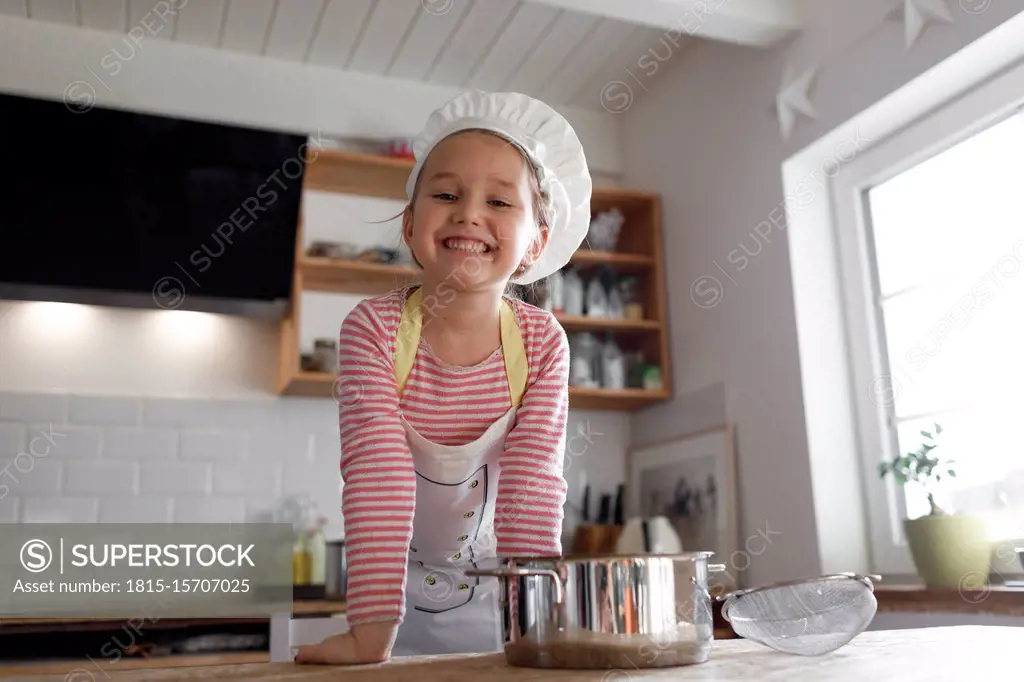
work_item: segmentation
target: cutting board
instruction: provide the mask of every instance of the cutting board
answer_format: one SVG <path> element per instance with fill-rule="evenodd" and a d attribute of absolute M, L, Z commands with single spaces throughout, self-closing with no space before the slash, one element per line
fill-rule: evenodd
<path fill-rule="evenodd" d="M 698 665 L 657 670 L 586 671 L 515 668 L 506 665 L 502 654 L 487 654 L 400 658 L 381 664 L 358 666 L 301 666 L 287 663 L 234 665 L 152 670 L 127 671 L 100 677 L 55 675 L 11 677 L 3 679 L 30 682 L 88 682 L 94 678 L 115 682 L 169 682 L 173 680 L 253 680 L 267 682 L 449 682 L 470 682 L 478 678 L 493 682 L 530 681 L 601 682 L 693 681 L 698 682 L 752 681 L 761 682 L 969 682 L 988 679 L 1011 679 L 1019 673 L 1019 657 L 1024 648 L 1024 627 L 964 626 L 907 630 L 866 632 L 842 650 L 820 657 L 798 657 L 774 652 L 747 640 L 716 641 L 711 660 Z"/>

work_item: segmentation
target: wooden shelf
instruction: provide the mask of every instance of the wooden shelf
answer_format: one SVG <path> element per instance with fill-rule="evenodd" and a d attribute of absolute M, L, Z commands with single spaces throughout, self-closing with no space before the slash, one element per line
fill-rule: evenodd
<path fill-rule="evenodd" d="M 640 389 L 625 389 L 619 390 L 596 388 L 585 388 L 569 386 L 570 407 L 574 409 L 603 410 L 618 410 L 631 411 L 668 398 L 667 391 L 648 391 Z M 316 372 L 301 372 L 289 383 L 284 387 L 283 394 L 308 397 L 334 397 L 336 378 L 333 374 Z"/>
<path fill-rule="evenodd" d="M 607 265 L 623 272 L 636 272 L 651 268 L 655 265 L 653 257 L 642 254 L 607 252 L 588 249 L 579 249 L 572 257 L 570 263 L 581 266 L 588 266 Z"/>
<path fill-rule="evenodd" d="M 636 276 L 639 299 L 647 319 L 639 320 L 557 316 L 567 334 L 614 332 L 622 350 L 640 354 L 650 364 L 659 366 L 667 389 L 660 391 L 569 388 L 570 404 L 573 409 L 634 411 L 671 398 L 671 371 L 667 331 L 667 294 L 664 281 L 659 195 L 641 190 L 617 187 L 593 187 L 591 205 L 592 214 L 616 208 L 626 219 L 615 251 L 594 250 L 585 242 L 569 261 L 583 272 L 605 265 L 618 274 Z M 418 281 L 418 267 L 306 256 L 302 227 L 300 223 L 291 306 L 282 326 L 277 386 L 279 394 L 310 397 L 332 397 L 336 391 L 334 374 L 301 372 L 299 340 L 302 291 L 312 291 L 372 296 Z M 405 183 L 414 164 L 413 160 L 333 149 L 311 149 L 308 153 L 303 189 L 406 201 Z"/>
<path fill-rule="evenodd" d="M 304 289 L 323 292 L 374 295 L 418 281 L 419 269 L 412 266 L 377 263 L 319 257 L 301 256 L 297 262 L 303 276 Z M 653 267 L 653 260 L 649 257 L 637 254 L 623 254 L 581 250 L 574 255 L 571 262 L 583 266 L 607 265 L 625 273 L 642 271 Z"/>
<path fill-rule="evenodd" d="M 305 256 L 298 259 L 298 267 L 302 274 L 305 290 L 325 292 L 373 295 L 412 283 L 416 280 L 418 269 L 409 266 L 395 265 Z"/>
<path fill-rule="evenodd" d="M 392 199 L 406 201 L 405 183 L 414 165 L 414 160 L 338 149 L 309 149 L 304 178 L 304 189 Z M 594 187 L 592 191 L 592 202 L 596 210 L 604 210 L 614 206 L 629 207 L 647 204 L 658 199 L 657 195 L 646 191 L 619 187 Z"/>
<path fill-rule="evenodd" d="M 597 388 L 593 389 L 569 386 L 570 407 L 574 409 L 596 410 L 633 411 L 670 398 L 669 392 L 664 391 L 650 391 L 639 389 L 622 389 L 618 390 Z"/>
<path fill-rule="evenodd" d="M 613 318 L 602 318 L 556 315 L 556 317 L 567 333 L 578 332 L 586 332 L 599 333 L 604 331 L 640 333 L 644 332 L 659 331 L 662 327 L 661 323 L 655 320 L 636 320 Z"/>

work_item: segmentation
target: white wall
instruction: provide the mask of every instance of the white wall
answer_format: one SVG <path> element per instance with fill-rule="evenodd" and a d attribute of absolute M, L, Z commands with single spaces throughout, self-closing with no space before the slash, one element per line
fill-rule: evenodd
<path fill-rule="evenodd" d="M 278 329 L 255 320 L 177 311 L 143 311 L 0 301 L 0 473 L 0 486 L 0 521 L 31 521 L 56 515 L 82 520 L 234 520 L 253 517 L 275 507 L 288 492 L 310 492 L 333 523 L 332 532 L 340 531 L 336 407 L 331 399 L 280 398 L 274 394 Z M 431 110 L 455 94 L 456 90 L 361 76 L 153 40 L 130 53 L 120 36 L 0 16 L 3 52 L 0 62 L 0 90 L 56 99 L 94 97 L 94 104 L 341 137 L 400 137 L 416 132 Z M 623 474 L 629 422 L 626 413 L 570 412 L 566 466 L 572 502 L 578 502 L 582 470 L 598 492 L 613 493 Z M 307 242 L 318 237 L 397 247 L 398 224 L 366 225 L 398 213 L 400 203 L 311 193 L 306 198 Z M 619 124 L 615 117 L 573 108 L 565 111 L 584 141 L 595 173 L 605 181 L 620 171 Z M 307 351 L 316 337 L 336 338 L 341 321 L 359 297 L 304 292 L 300 342 Z M 50 425 L 59 436 L 47 456 L 21 455 Z M 109 68 L 112 48 L 133 56 Z"/>
<path fill-rule="evenodd" d="M 678 399 L 632 418 L 632 437 L 635 443 L 671 437 L 690 427 L 678 418 L 692 400 L 690 392 L 724 384 L 724 413 L 736 425 L 740 483 L 741 543 L 767 524 L 778 533 L 770 549 L 754 557 L 745 582 L 755 584 L 818 573 L 831 563 L 822 546 L 832 551 L 839 542 L 826 533 L 820 542 L 815 497 L 836 496 L 859 481 L 842 475 L 812 479 L 811 455 L 827 463 L 829 452 L 810 453 L 807 439 L 790 265 L 785 232 L 781 164 L 792 154 L 1022 10 L 1018 3 L 951 2 L 955 24 L 931 27 L 911 53 L 904 50 L 902 22 L 884 19 L 899 3 L 888 0 L 833 0 L 807 3 L 808 29 L 799 40 L 769 53 L 704 42 L 672 56 L 658 90 L 639 93 L 625 117 L 625 181 L 630 185 L 654 188 L 663 195 L 674 378 Z M 775 92 L 789 63 L 798 68 L 821 66 L 814 101 L 818 116 L 814 122 L 801 119 L 792 140 L 783 143 L 774 114 Z M 858 528 L 856 510 L 831 520 L 831 527 Z M 811 192 L 827 179 L 823 173 L 807 180 Z M 971 15 L 964 8 L 985 10 Z"/>

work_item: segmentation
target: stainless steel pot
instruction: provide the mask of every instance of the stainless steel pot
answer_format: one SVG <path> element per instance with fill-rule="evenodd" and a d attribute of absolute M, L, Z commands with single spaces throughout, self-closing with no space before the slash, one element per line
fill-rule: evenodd
<path fill-rule="evenodd" d="M 505 652 L 508 663 L 519 667 L 607 669 L 654 668 L 702 663 L 708 659 L 713 641 L 712 600 L 707 586 L 709 571 L 724 571 L 726 566 L 707 563 L 713 552 L 689 552 L 675 555 L 618 555 L 507 559 L 498 568 L 465 570 L 468 576 L 495 577 L 501 581 L 501 609 L 505 625 Z"/>
<path fill-rule="evenodd" d="M 347 564 L 344 540 L 328 541 L 325 546 L 325 598 L 329 600 L 341 600 L 346 597 L 347 589 Z"/>

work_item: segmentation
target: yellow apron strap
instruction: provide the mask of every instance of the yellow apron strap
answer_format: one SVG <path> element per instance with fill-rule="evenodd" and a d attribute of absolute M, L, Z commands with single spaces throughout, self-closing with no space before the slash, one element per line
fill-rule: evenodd
<path fill-rule="evenodd" d="M 422 312 L 420 308 L 420 304 L 422 297 L 422 288 L 417 288 L 409 297 L 404 308 L 398 328 L 394 361 L 398 393 L 400 397 L 413 367 L 420 339 L 422 324 Z"/>
<path fill-rule="evenodd" d="M 527 357 L 520 330 L 515 320 L 514 312 L 508 302 L 504 298 L 502 301 L 500 330 L 503 353 L 510 392 L 511 407 L 518 407 L 524 394 L 529 372 Z"/>
<path fill-rule="evenodd" d="M 527 357 L 520 330 L 515 320 L 514 312 L 509 303 L 503 299 L 500 317 L 500 334 L 512 407 L 518 407 L 524 394 L 529 372 Z M 419 344 L 422 327 L 422 313 L 420 306 L 422 299 L 422 288 L 417 288 L 409 297 L 404 307 L 399 325 L 394 359 L 397 387 L 399 395 L 403 393 L 405 385 L 411 373 Z"/>

